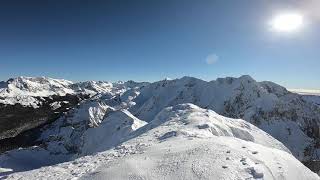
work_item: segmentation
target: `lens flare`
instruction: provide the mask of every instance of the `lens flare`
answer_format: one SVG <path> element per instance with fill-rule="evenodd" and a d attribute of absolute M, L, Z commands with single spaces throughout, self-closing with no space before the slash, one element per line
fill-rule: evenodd
<path fill-rule="evenodd" d="M 303 25 L 303 17 L 301 14 L 295 13 L 288 13 L 284 14 L 280 14 L 274 17 L 271 22 L 272 30 L 280 32 L 291 32 L 299 30 Z"/>

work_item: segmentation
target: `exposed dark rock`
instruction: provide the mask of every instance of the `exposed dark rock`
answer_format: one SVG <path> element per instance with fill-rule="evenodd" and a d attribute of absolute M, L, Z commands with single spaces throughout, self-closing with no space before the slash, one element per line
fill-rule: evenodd
<path fill-rule="evenodd" d="M 318 160 L 312 160 L 314 161 L 310 161 L 302 162 L 302 163 L 311 170 L 319 175 L 320 175 L 320 161 Z"/>
<path fill-rule="evenodd" d="M 68 94 L 64 96 L 59 96 L 55 95 L 43 98 L 37 98 L 41 103 L 38 108 L 23 106 L 20 104 L 11 105 L 5 104 L 0 104 L 0 152 L 2 152 L 19 147 L 24 147 L 31 146 L 37 144 L 36 140 L 40 133 L 40 127 L 54 121 L 61 116 L 65 112 L 74 107 L 78 104 L 83 100 L 89 98 L 89 96 L 80 94 L 74 95 Z M 58 107 L 53 107 L 51 104 L 55 102 L 61 102 Z"/>

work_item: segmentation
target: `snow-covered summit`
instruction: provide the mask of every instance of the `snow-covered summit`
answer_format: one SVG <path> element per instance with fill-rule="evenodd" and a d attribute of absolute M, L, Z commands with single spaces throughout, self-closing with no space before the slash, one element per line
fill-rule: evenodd
<path fill-rule="evenodd" d="M 173 106 L 165 108 L 156 115 L 154 119 L 145 126 L 140 129 L 140 131 L 146 131 L 156 127 L 159 129 L 164 127 L 168 127 L 171 131 L 163 135 L 159 135 L 158 139 L 162 141 L 168 138 L 181 136 L 189 138 L 208 138 L 216 136 L 221 137 L 219 136 L 233 137 L 247 141 L 254 142 L 265 146 L 274 148 L 282 150 L 290 153 L 290 151 L 281 143 L 268 134 L 251 124 L 243 120 L 239 119 L 235 119 L 229 118 L 222 116 L 211 110 L 207 109 L 203 109 L 193 104 L 188 103 L 186 104 L 180 104 Z M 135 132 L 139 134 L 139 131 Z"/>
<path fill-rule="evenodd" d="M 188 102 L 199 105 L 202 107 L 213 109 L 219 113 L 224 113 L 226 103 L 231 100 L 234 101 L 242 101 L 234 104 L 239 107 L 231 107 L 236 111 L 240 111 L 247 106 L 254 105 L 257 99 L 266 100 L 273 99 L 271 100 L 276 100 L 278 95 L 280 96 L 288 93 L 285 88 L 278 88 L 281 86 L 266 82 L 259 83 L 249 76 L 245 75 L 238 78 L 229 77 L 225 78 L 218 78 L 217 80 L 208 82 L 203 80 L 191 77 L 186 77 L 169 81 L 165 80 L 153 83 L 141 90 L 140 94 L 134 101 L 137 105 L 131 109 L 136 114 L 142 119 L 148 120 L 153 118 L 159 111 L 165 107 L 182 103 L 188 103 Z M 240 102 L 243 107 L 240 107 Z M 272 105 L 269 102 L 268 105 Z"/>

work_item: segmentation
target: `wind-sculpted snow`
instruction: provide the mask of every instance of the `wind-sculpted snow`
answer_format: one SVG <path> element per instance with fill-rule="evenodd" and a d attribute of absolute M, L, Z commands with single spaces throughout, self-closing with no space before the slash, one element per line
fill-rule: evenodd
<path fill-rule="evenodd" d="M 275 179 L 306 180 L 319 179 L 318 175 L 312 172 L 291 155 L 287 149 L 279 142 L 266 133 L 247 122 L 239 119 L 232 119 L 221 116 L 210 110 L 203 109 L 191 104 L 183 104 L 163 109 L 155 118 L 145 125 L 127 111 L 121 111 L 111 112 L 99 126 L 100 130 L 96 128 L 90 128 L 89 136 L 101 143 L 91 144 L 90 147 L 95 147 L 108 141 L 101 139 L 110 137 L 106 129 L 111 130 L 124 122 L 132 121 L 128 126 L 138 123 L 131 133 L 123 138 L 115 138 L 115 133 L 112 133 L 112 138 L 120 140 L 116 144 L 97 154 L 86 156 L 67 162 L 30 171 L 8 174 L 6 179 L 70 179 L 74 178 L 87 179 L 224 179 L 228 180 L 239 179 Z M 2 163 L 5 156 L 0 156 Z M 2 167 L 5 172 L 9 167 Z"/>
<path fill-rule="evenodd" d="M 171 135 L 176 136 L 183 135 L 181 136 L 192 137 L 207 138 L 215 136 L 222 136 L 233 137 L 241 139 L 247 141 L 255 142 L 255 143 L 282 150 L 290 153 L 290 151 L 281 143 L 268 134 L 262 131 L 253 125 L 243 120 L 239 119 L 235 119 L 227 118 L 218 114 L 211 110 L 199 108 L 198 106 L 191 104 L 180 104 L 175 106 L 166 108 L 159 113 L 151 122 L 142 129 L 161 125 L 162 126 L 167 126 L 172 129 L 176 129 L 175 131 L 171 131 L 169 134 L 159 137 L 160 141 L 166 139 L 166 137 Z"/>

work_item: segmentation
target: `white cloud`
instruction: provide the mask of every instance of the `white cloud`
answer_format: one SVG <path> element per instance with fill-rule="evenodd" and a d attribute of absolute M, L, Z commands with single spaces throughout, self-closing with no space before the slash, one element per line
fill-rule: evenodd
<path fill-rule="evenodd" d="M 219 59 L 219 57 L 215 54 L 211 54 L 207 56 L 206 59 L 206 63 L 210 65 L 216 63 Z"/>

